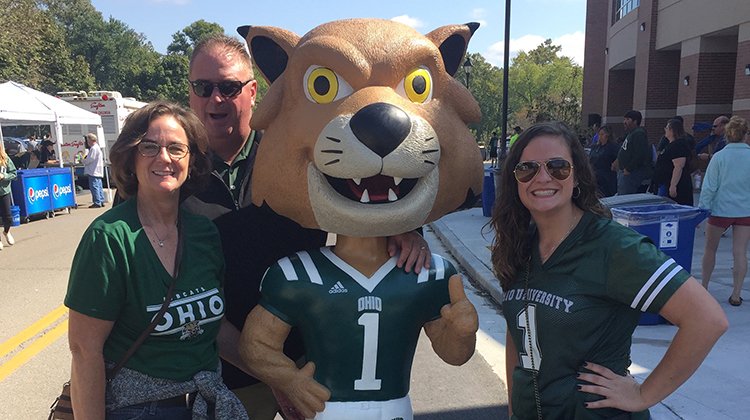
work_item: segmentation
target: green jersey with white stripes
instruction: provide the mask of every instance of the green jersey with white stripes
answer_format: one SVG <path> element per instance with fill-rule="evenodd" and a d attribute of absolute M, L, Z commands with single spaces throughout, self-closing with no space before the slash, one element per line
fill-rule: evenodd
<path fill-rule="evenodd" d="M 408 394 L 412 360 L 420 331 L 425 323 L 439 317 L 441 307 L 449 302 L 448 278 L 457 272 L 450 262 L 433 253 L 430 270 L 421 270 L 420 274 L 408 273 L 396 266 L 397 258 L 392 258 L 368 279 L 327 248 L 312 251 L 304 251 L 280 260 L 268 269 L 262 281 L 260 305 L 288 324 L 299 328 L 304 338 L 307 359 L 316 363 L 315 379 L 331 391 L 331 401 L 379 401 L 399 398 Z"/>
<path fill-rule="evenodd" d="M 589 409 L 584 407 L 585 402 L 601 399 L 598 395 L 583 393 L 577 390 L 578 381 L 576 376 L 586 361 L 602 365 L 621 375 L 625 374 L 631 362 L 630 357 L 631 338 L 642 311 L 657 313 L 672 295 L 689 278 L 689 273 L 658 249 L 649 238 L 608 219 L 586 212 L 578 225 L 545 263 L 541 264 L 538 249 L 538 235 L 534 235 L 527 290 L 526 283 L 526 269 L 522 270 L 504 296 L 503 312 L 518 355 L 519 365 L 513 372 L 512 404 L 515 418 L 537 418 L 532 370 L 537 370 L 543 418 L 591 419 L 610 418 L 622 413 L 615 409 Z M 632 418 L 648 418 L 648 412 L 634 413 Z"/>

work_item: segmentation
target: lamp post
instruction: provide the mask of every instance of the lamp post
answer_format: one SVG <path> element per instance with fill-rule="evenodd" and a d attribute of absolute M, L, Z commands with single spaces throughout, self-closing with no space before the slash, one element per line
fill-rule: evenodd
<path fill-rule="evenodd" d="M 510 21 L 511 9 L 511 0 L 506 0 L 505 17 L 504 61 L 503 70 L 503 81 L 502 114 L 501 143 L 502 149 L 501 154 L 504 158 L 507 152 L 506 147 L 507 130 L 508 126 L 507 122 L 508 114 L 509 66 Z"/>
<path fill-rule="evenodd" d="M 470 90 L 469 85 L 470 87 L 470 77 L 472 70 L 473 66 L 467 54 L 467 58 L 463 64 L 463 68 L 466 76 L 466 88 Z"/>

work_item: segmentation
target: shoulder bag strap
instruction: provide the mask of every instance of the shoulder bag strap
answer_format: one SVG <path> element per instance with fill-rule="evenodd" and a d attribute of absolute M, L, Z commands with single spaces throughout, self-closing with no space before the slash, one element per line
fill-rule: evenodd
<path fill-rule="evenodd" d="M 131 357 L 148 337 L 149 335 L 162 320 L 163 316 L 172 300 L 174 294 L 174 290 L 179 273 L 179 269 L 182 256 L 183 239 L 182 230 L 182 223 L 178 220 L 178 240 L 175 258 L 173 278 L 166 294 L 165 300 L 160 309 L 152 321 L 131 346 L 117 365 L 107 372 L 107 381 L 111 381 Z"/>

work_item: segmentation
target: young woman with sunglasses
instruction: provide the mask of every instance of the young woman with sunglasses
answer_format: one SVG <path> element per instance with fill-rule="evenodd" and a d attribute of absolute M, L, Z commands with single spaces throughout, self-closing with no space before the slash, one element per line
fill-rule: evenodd
<path fill-rule="evenodd" d="M 657 249 L 649 239 L 612 221 L 608 212 L 597 199 L 595 181 L 584 150 L 574 134 L 560 123 L 540 123 L 523 132 L 508 157 L 502 175 L 502 195 L 491 222 L 496 234 L 492 252 L 493 266 L 504 291 L 503 311 L 507 324 L 506 349 L 507 384 L 511 417 L 515 419 L 551 419 L 648 418 L 648 409 L 678 388 L 698 367 L 728 324 L 720 306 L 686 271 Z M 631 337 L 642 311 L 657 312 L 679 327 L 670 348 L 654 371 L 640 383 L 629 374 Z"/>
<path fill-rule="evenodd" d="M 193 416 L 222 419 L 247 419 L 247 414 L 241 404 L 222 382 L 219 366 L 219 350 L 227 360 L 239 360 L 235 349 L 218 348 L 217 337 L 225 329 L 223 284 L 224 262 L 219 236 L 213 223 L 203 216 L 196 216 L 180 208 L 181 200 L 202 185 L 210 170 L 206 130 L 194 114 L 176 105 L 154 102 L 131 114 L 111 151 L 112 173 L 121 195 L 127 199 L 95 220 L 84 233 L 73 260 L 65 303 L 70 308 L 69 341 L 72 354 L 71 395 L 76 419 L 189 419 Z M 171 301 L 161 320 L 120 371 L 112 379 L 107 371 L 120 361 L 170 297 Z"/>

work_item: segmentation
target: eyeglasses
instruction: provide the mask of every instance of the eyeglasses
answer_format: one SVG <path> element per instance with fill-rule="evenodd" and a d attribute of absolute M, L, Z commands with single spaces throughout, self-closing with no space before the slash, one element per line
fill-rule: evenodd
<path fill-rule="evenodd" d="M 205 80 L 200 80 L 190 81 L 189 82 L 195 94 L 200 97 L 206 98 L 212 95 L 214 88 L 218 88 L 222 97 L 229 98 L 237 96 L 242 91 L 243 87 L 254 79 L 251 79 L 244 82 L 236 81 L 223 81 L 215 83 Z"/>
<path fill-rule="evenodd" d="M 158 143 L 148 140 L 142 140 L 137 146 L 138 152 L 144 157 L 154 157 L 158 155 L 163 147 L 166 149 L 171 159 L 176 160 L 180 160 L 186 156 L 189 153 L 190 149 L 188 145 L 181 143 L 172 143 L 166 146 L 159 145 Z"/>
<path fill-rule="evenodd" d="M 560 158 L 554 158 L 543 162 L 537 161 L 526 161 L 518 163 L 515 167 L 514 174 L 518 182 L 525 183 L 530 182 L 538 173 L 543 165 L 549 175 L 558 180 L 563 181 L 569 178 L 573 169 L 573 165 L 567 160 Z"/>

